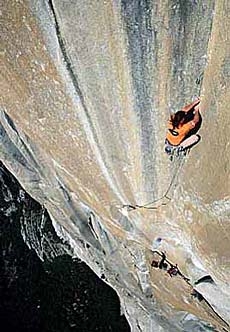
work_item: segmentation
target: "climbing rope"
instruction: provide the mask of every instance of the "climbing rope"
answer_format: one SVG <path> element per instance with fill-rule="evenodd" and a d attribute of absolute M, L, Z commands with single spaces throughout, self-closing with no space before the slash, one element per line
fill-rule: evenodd
<path fill-rule="evenodd" d="M 180 153 L 176 156 L 177 158 L 178 163 L 174 163 L 175 167 L 171 180 L 168 187 L 163 196 L 155 200 L 150 202 L 143 205 L 137 205 L 139 204 L 132 205 L 128 204 L 124 205 L 123 204 L 121 208 L 127 208 L 129 212 L 137 209 L 144 209 L 155 210 L 159 208 L 160 206 L 164 206 L 168 204 L 171 201 L 172 197 L 169 197 L 170 193 L 171 190 L 175 182 L 175 180 L 183 164 L 184 159 L 185 155 L 181 153 Z M 165 199 L 168 201 L 160 203 L 160 205 L 156 206 L 150 206 L 152 205 L 163 200 Z M 174 157 L 173 160 L 171 161 L 174 161 Z"/>

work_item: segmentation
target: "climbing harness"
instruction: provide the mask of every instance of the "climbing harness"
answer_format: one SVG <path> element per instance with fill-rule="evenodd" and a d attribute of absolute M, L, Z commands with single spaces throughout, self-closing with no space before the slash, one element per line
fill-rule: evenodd
<path fill-rule="evenodd" d="M 165 151 L 166 153 L 169 157 L 170 161 L 174 161 L 173 160 L 175 157 L 176 156 L 182 155 L 185 156 L 190 152 L 190 148 L 186 148 L 186 149 L 181 146 L 178 147 L 170 145 L 168 142 L 167 145 L 165 147 Z"/>

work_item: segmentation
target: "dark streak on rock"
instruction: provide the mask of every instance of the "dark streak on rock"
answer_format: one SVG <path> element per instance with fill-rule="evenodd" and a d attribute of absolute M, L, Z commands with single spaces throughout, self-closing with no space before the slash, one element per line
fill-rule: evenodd
<path fill-rule="evenodd" d="M 98 240 L 97 234 L 94 229 L 91 221 L 91 217 L 89 217 L 87 213 L 83 210 L 78 208 L 75 203 L 72 199 L 71 197 L 69 188 L 57 178 L 57 181 L 60 189 L 63 194 L 64 200 L 68 205 L 69 209 L 71 212 L 70 220 L 77 226 L 81 233 L 88 242 L 89 245 L 92 246 L 100 251 L 103 251 L 101 246 Z M 84 244 L 82 241 L 82 243 L 84 248 Z M 79 238 L 78 241 L 81 241 Z M 63 224 L 62 227 L 64 228 Z"/>
<path fill-rule="evenodd" d="M 212 16 L 215 3 L 213 0 L 209 2 L 207 6 L 203 6 L 202 2 L 198 2 L 189 0 L 171 0 L 169 10 L 169 21 L 170 33 L 172 41 L 172 51 L 171 74 L 172 75 L 170 97 L 172 106 L 174 111 L 179 109 L 183 106 L 177 102 L 183 100 L 187 104 L 193 95 L 200 95 L 202 87 L 202 80 L 197 80 L 197 78 L 201 77 L 205 69 L 207 61 L 207 54 L 208 44 L 210 37 L 212 25 Z"/>
<path fill-rule="evenodd" d="M 137 328 L 140 329 L 138 330 L 142 332 L 142 330 L 138 322 L 138 320 L 136 320 Z"/>
<path fill-rule="evenodd" d="M 13 156 L 18 156 L 18 160 L 16 157 L 16 159 L 20 164 L 26 168 L 31 171 L 33 171 L 31 167 L 31 166 L 35 167 L 33 168 L 40 173 L 41 177 L 45 177 L 44 173 L 41 167 L 24 141 L 21 137 L 13 121 L 9 115 L 4 111 L 3 110 L 3 114 L 4 116 L 6 121 L 11 129 L 16 133 L 17 137 L 18 141 L 19 140 L 22 147 L 22 153 L 20 150 L 18 146 L 14 144 L 14 143 L 9 136 L 6 131 L 2 124 L 0 125 L 1 127 L 1 132 L 4 137 L 4 141 L 3 139 L 4 144 L 8 146 L 11 145 L 12 149 L 8 150 L 14 152 Z M 27 135 L 24 132 L 24 136 L 26 140 L 26 141 L 30 143 L 29 146 L 32 148 L 33 144 Z"/>
<path fill-rule="evenodd" d="M 5 118 L 10 127 L 16 132 L 18 136 L 20 136 L 18 132 L 16 127 L 15 126 L 13 121 L 5 111 L 3 111 L 4 113 Z"/>
<path fill-rule="evenodd" d="M 4 147 L 6 151 L 10 151 L 11 154 L 13 159 L 22 165 L 23 167 L 32 172 L 32 168 L 29 165 L 26 159 L 18 148 L 11 140 L 2 124 L 0 122 L 0 133 L 1 143 L 3 147 Z"/>
<path fill-rule="evenodd" d="M 222 322 L 223 324 L 229 328 L 230 326 L 228 322 L 222 317 L 221 316 L 216 310 L 216 308 L 211 305 L 208 301 L 208 300 L 205 299 L 202 294 L 195 289 L 193 290 L 197 293 L 196 297 L 197 297 L 199 301 L 204 301 L 207 305 L 213 312 Z"/>
<path fill-rule="evenodd" d="M 149 0 L 131 0 L 133 1 L 122 0 L 122 16 L 125 23 L 125 26 L 128 39 L 128 46 L 130 62 L 132 73 L 134 91 L 136 102 L 136 112 L 140 122 L 142 158 L 143 168 L 146 172 L 145 177 L 145 188 L 151 192 L 154 188 L 154 183 L 153 183 L 155 171 L 154 165 L 155 163 L 155 159 L 153 154 L 155 137 L 153 118 L 154 114 L 152 97 L 153 83 L 151 75 L 157 62 L 157 32 L 152 26 L 152 10 L 153 2 Z"/>
<path fill-rule="evenodd" d="M 98 237 L 96 232 L 93 226 L 92 220 L 91 216 L 89 216 L 88 223 L 89 228 L 90 228 L 92 233 L 96 239 L 97 241 L 98 239 Z"/>
<path fill-rule="evenodd" d="M 91 131 L 92 129 L 93 136 L 98 147 L 99 145 L 95 131 L 88 111 L 82 91 L 79 85 L 77 75 L 74 71 L 72 67 L 71 61 L 67 53 L 67 52 L 64 40 L 62 36 L 60 27 L 58 21 L 56 11 L 52 0 L 49 0 L 48 2 L 54 19 L 56 32 L 59 44 L 64 60 L 66 67 L 72 82 L 75 90 L 80 100 L 90 125 Z"/>
<path fill-rule="evenodd" d="M 106 159 L 102 149 L 101 149 L 94 126 L 91 119 L 83 94 L 78 82 L 78 78 L 76 73 L 73 69 L 71 61 L 67 53 L 67 52 L 64 39 L 62 36 L 60 26 L 58 22 L 58 20 L 55 8 L 52 0 L 48 0 L 49 5 L 54 19 L 56 32 L 60 48 L 63 56 L 67 71 L 68 72 L 72 82 L 74 88 L 80 100 L 86 116 L 93 136 L 95 143 L 98 148 L 100 152 L 100 154 L 105 165 L 106 165 Z M 110 173 L 110 177 L 114 180 L 113 174 L 112 176 Z M 116 178 L 115 181 L 116 183 Z"/>

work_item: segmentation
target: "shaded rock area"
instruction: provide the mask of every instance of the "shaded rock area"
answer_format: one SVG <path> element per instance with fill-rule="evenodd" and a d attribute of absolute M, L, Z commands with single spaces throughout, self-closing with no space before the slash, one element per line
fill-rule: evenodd
<path fill-rule="evenodd" d="M 204 276 L 195 282 L 194 284 L 197 285 L 200 283 L 204 282 L 209 283 L 214 283 L 214 281 L 211 276 L 207 275 L 208 276 Z"/>
<path fill-rule="evenodd" d="M 1 330 L 5 332 L 38 332 L 79 331 L 84 332 L 131 331 L 125 317 L 120 315 L 120 305 L 118 297 L 114 290 L 98 278 L 87 265 L 76 258 L 72 259 L 67 253 L 72 251 L 57 236 L 46 211 L 26 193 L 15 179 L 0 162 L 0 314 Z M 41 261 L 34 250 L 30 250 L 23 240 L 21 232 L 23 232 L 21 225 L 26 225 L 22 219 L 36 223 L 37 227 L 46 221 L 42 232 L 43 240 L 39 243 L 43 245 L 40 252 L 46 252 L 48 256 L 43 256 Z M 35 237 L 36 226 L 33 233 L 33 244 L 40 242 Z"/>

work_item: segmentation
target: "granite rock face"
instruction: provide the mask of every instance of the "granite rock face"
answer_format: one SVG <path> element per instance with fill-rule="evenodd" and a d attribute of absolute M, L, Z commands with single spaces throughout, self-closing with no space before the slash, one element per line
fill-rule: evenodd
<path fill-rule="evenodd" d="M 203 2 L 199 1 L 125 1 L 41 1 L 19 1 L 5 1 L 1 5 L 1 77 L 0 122 L 1 146 L 0 157 L 26 190 L 48 210 L 58 235 L 68 241 L 74 253 L 82 259 L 99 275 L 103 274 L 119 294 L 123 309 L 133 331 L 207 331 L 212 328 L 229 330 L 229 274 L 229 184 L 229 114 L 228 110 L 230 69 L 229 4 L 227 0 Z M 202 95 L 201 109 L 203 117 L 202 140 L 186 159 L 176 158 L 172 164 L 164 153 L 165 126 L 168 115 L 191 101 L 195 95 Z M 190 284 L 180 277 L 171 278 L 162 271 L 150 267 L 153 256 L 151 251 L 157 242 L 159 250 L 166 250 L 168 260 L 179 265 L 182 273 L 190 278 Z M 156 209 L 121 210 L 122 204 L 141 205 L 160 199 L 166 193 L 170 200 L 158 200 Z M 215 283 L 196 286 L 204 301 L 191 296 L 194 281 L 209 274 Z"/>
<path fill-rule="evenodd" d="M 119 331 L 130 332 L 129 324 L 124 317 L 120 315 L 120 303 L 116 292 L 93 273 L 85 263 L 76 258 L 71 257 L 71 248 L 57 236 L 47 212 L 23 190 L 15 179 L 0 162 L 0 277 L 0 311 L 1 329 L 7 332 L 17 331 L 22 332 L 68 332 L 72 331 L 91 332 L 115 332 Z"/>

